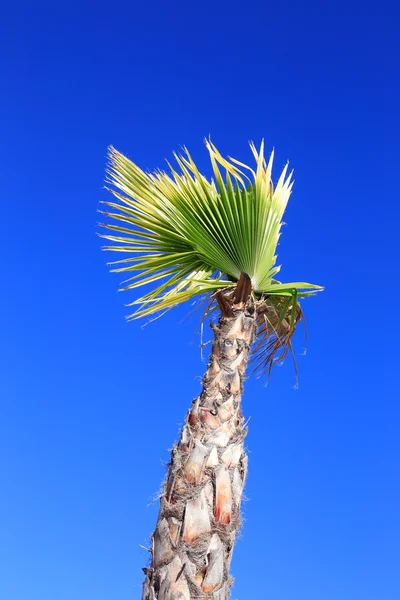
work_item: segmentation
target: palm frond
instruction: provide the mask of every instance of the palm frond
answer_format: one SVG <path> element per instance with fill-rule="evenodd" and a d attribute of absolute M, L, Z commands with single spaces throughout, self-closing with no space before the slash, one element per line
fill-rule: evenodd
<path fill-rule="evenodd" d="M 267 374 L 269 376 L 274 365 L 283 362 L 287 355 L 291 353 L 296 374 L 296 386 L 298 377 L 297 364 L 292 345 L 292 338 L 299 323 L 303 321 L 306 338 L 307 333 L 304 314 L 300 304 L 297 300 L 297 295 L 294 289 L 292 295 L 284 296 L 270 296 L 266 298 L 262 298 L 256 302 L 256 326 L 255 343 L 252 349 L 251 357 L 254 371 L 261 375 Z"/>
<path fill-rule="evenodd" d="M 267 164 L 264 157 L 264 143 L 257 152 L 254 144 L 250 144 L 256 165 L 254 170 L 235 159 L 225 159 L 210 141 L 206 141 L 214 177 L 211 181 L 201 174 L 186 147 L 180 155 L 174 154 L 179 170 L 169 165 L 170 174 L 163 172 L 146 173 L 113 147 L 109 148 L 109 162 L 107 184 L 116 201 L 104 201 L 105 210 L 100 211 L 106 218 L 100 225 L 108 231 L 99 235 L 112 243 L 103 249 L 123 253 L 128 257 L 110 263 L 113 272 L 128 273 L 128 278 L 120 289 L 131 290 L 150 283 L 156 287 L 130 303 L 138 309 L 127 318 L 138 318 L 169 309 L 198 295 L 208 294 L 234 286 L 243 272 L 249 275 L 256 298 L 277 298 L 281 303 L 292 297 L 305 297 L 320 290 L 320 286 L 299 282 L 283 284 L 274 279 L 279 270 L 276 264 L 276 252 L 283 216 L 293 185 L 285 167 L 275 187 L 272 182 L 273 152 Z M 295 322 L 296 313 L 292 308 L 291 325 Z"/>

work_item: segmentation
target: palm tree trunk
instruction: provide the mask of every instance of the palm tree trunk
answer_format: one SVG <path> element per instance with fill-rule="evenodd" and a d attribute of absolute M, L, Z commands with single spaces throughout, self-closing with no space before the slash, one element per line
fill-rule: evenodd
<path fill-rule="evenodd" d="M 143 587 L 142 600 L 191 600 L 195 599 L 228 600 L 232 579 L 228 572 L 234 543 L 240 524 L 240 506 L 247 468 L 247 458 L 244 447 L 246 429 L 241 409 L 241 399 L 245 372 L 255 328 L 254 306 L 248 301 L 240 302 L 237 295 L 230 301 L 223 297 L 219 299 L 222 315 L 214 330 L 214 342 L 201 393 L 192 403 L 179 441 L 173 448 L 168 474 L 164 486 L 157 526 L 152 537 L 151 566 L 144 570 L 146 577 Z"/>

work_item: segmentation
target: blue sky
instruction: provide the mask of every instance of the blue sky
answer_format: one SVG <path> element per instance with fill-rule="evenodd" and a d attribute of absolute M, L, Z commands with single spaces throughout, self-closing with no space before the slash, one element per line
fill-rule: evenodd
<path fill-rule="evenodd" d="M 398 209 L 395 169 L 398 146 L 398 53 L 395 4 L 356 2 L 247 2 L 202 2 L 16 3 L 3 7 L 0 27 L 2 219 L 1 369 L 0 470 L 0 597 L 6 600 L 126 600 L 139 597 L 147 546 L 158 510 L 152 499 L 157 495 L 170 449 L 203 374 L 195 318 L 184 319 L 188 307 L 180 307 L 150 326 L 124 323 L 126 297 L 116 293 L 119 278 L 108 274 L 96 230 L 98 201 L 107 197 L 103 187 L 106 150 L 111 143 L 147 170 L 162 166 L 173 150 L 186 143 L 204 172 L 211 174 L 203 139 L 208 133 L 223 152 L 249 161 L 248 139 L 276 148 L 276 173 L 290 158 L 296 181 L 279 250 L 283 281 L 304 280 L 326 285 L 325 293 L 304 303 L 309 332 L 308 352 L 303 358 L 301 334 L 296 341 L 301 386 L 295 391 L 291 364 L 276 369 L 268 386 L 256 379 L 247 382 L 243 408 L 251 427 L 247 440 L 250 459 L 243 528 L 231 568 L 236 580 L 232 600 L 394 600 L 400 597 L 398 558 L 400 550 L 399 418 Z"/>

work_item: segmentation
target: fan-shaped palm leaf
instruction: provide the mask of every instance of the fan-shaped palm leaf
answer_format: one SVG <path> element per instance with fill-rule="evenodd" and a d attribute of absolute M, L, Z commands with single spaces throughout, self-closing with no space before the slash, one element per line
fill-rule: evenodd
<path fill-rule="evenodd" d="M 265 160 L 263 142 L 259 151 L 250 143 L 255 162 L 255 170 L 233 159 L 224 159 L 212 142 L 206 141 L 215 180 L 210 181 L 200 173 L 186 148 L 182 155 L 174 154 L 180 173 L 169 164 L 171 175 L 158 171 L 152 174 L 146 173 L 114 148 L 109 149 L 108 183 L 112 186 L 109 190 L 117 198 L 115 202 L 104 202 L 107 209 L 101 212 L 109 219 L 100 225 L 109 231 L 101 236 L 113 243 L 103 249 L 129 254 L 127 258 L 112 262 L 112 271 L 129 274 L 121 289 L 130 290 L 148 284 L 155 284 L 154 288 L 131 303 L 140 307 L 127 318 L 137 318 L 168 309 L 195 296 L 233 287 L 243 271 L 250 276 L 255 299 L 268 299 L 275 312 L 279 306 L 290 312 L 291 326 L 295 323 L 297 298 L 307 296 L 322 288 L 318 286 L 302 282 L 283 284 L 274 279 L 280 268 L 276 266 L 276 249 L 279 239 L 283 215 L 292 189 L 291 174 L 287 175 L 287 165 L 274 188 L 271 177 L 273 152 L 267 165 Z M 276 325 L 281 326 L 284 316 L 280 313 Z M 272 302 L 274 297 L 286 302 Z M 264 330 L 269 328 L 263 323 Z"/>

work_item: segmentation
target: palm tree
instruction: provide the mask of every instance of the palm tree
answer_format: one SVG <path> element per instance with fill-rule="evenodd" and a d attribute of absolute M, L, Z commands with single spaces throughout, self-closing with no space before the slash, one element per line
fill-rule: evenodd
<path fill-rule="evenodd" d="M 298 282 L 284 284 L 277 280 L 276 251 L 284 212 L 293 185 L 285 167 L 275 187 L 271 179 L 273 153 L 266 164 L 262 142 L 259 152 L 250 144 L 256 165 L 254 170 L 234 159 L 225 159 L 211 142 L 206 141 L 215 180 L 210 181 L 200 173 L 186 148 L 181 155 L 174 155 L 181 172 L 169 165 L 170 175 L 160 171 L 148 174 L 112 147 L 109 151 L 108 183 L 116 201 L 105 202 L 106 233 L 101 236 L 112 242 L 105 250 L 127 253 L 128 257 L 111 263 L 113 272 L 129 273 L 122 290 L 131 290 L 146 284 L 156 285 L 129 305 L 137 307 L 128 319 L 159 315 L 180 303 L 202 296 L 206 301 L 205 315 L 218 311 L 218 321 L 212 325 L 214 340 L 200 395 L 194 400 L 186 418 L 179 442 L 174 445 L 161 499 L 158 520 L 152 537 L 150 566 L 145 569 L 142 600 L 228 599 L 232 580 L 229 569 L 234 543 L 240 524 L 240 504 L 247 471 L 247 458 L 244 446 L 246 428 L 241 409 L 241 400 L 246 367 L 251 356 L 256 368 L 269 372 L 274 364 L 292 351 L 291 338 L 303 315 L 299 300 L 320 290 L 319 286 Z"/>

